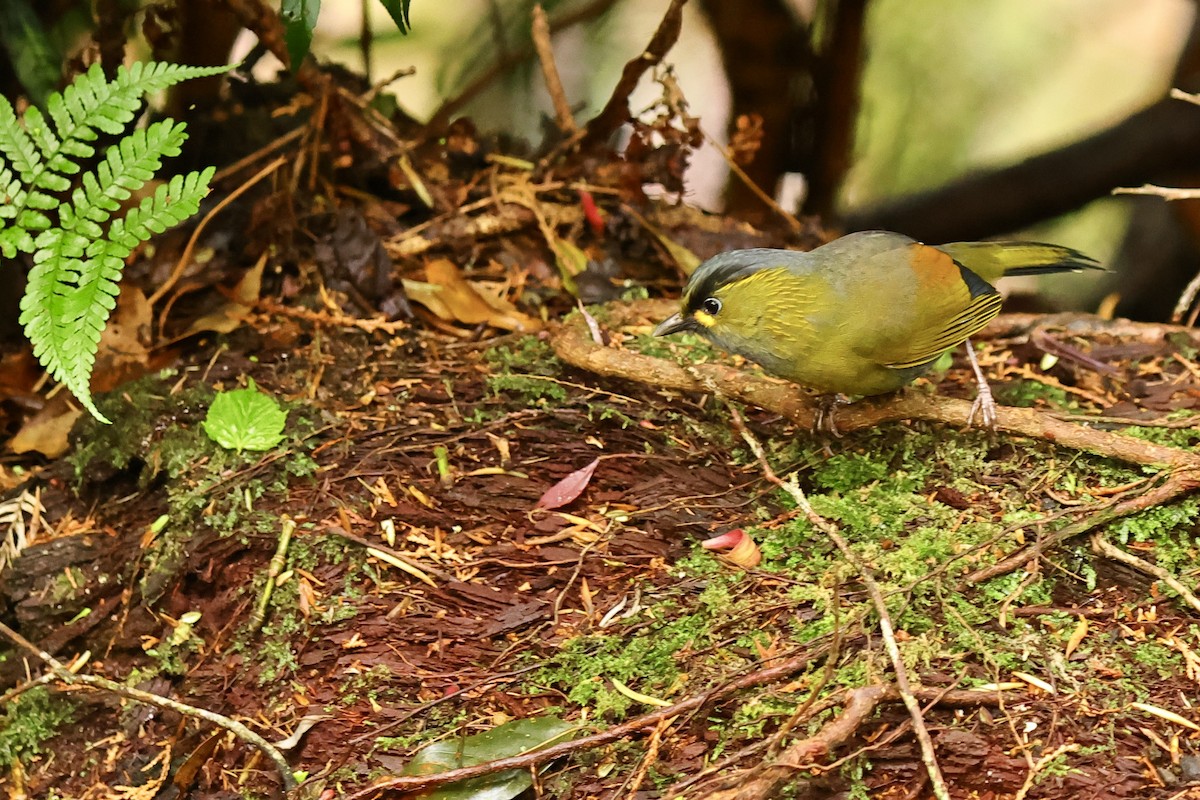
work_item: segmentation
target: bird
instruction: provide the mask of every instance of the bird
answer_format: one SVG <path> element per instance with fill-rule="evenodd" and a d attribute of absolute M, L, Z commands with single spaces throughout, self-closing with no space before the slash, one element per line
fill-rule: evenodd
<path fill-rule="evenodd" d="M 654 328 L 655 337 L 693 331 L 720 348 L 758 363 L 766 372 L 817 391 L 821 395 L 817 423 L 837 435 L 831 409 L 853 396 L 872 396 L 897 391 L 927 371 L 943 353 L 964 343 L 1001 312 L 1002 297 L 992 283 L 1002 277 L 1104 269 L 1097 261 L 1076 250 L 1059 245 L 1019 241 L 988 241 L 927 245 L 898 232 L 866 231 L 849 234 L 809 251 L 763 248 L 732 250 L 718 254 L 699 265 L 684 284 L 679 311 Z M 971 425 L 978 414 L 985 427 L 995 428 L 995 403 L 971 346 L 966 347 L 980 387 L 967 422 Z"/>

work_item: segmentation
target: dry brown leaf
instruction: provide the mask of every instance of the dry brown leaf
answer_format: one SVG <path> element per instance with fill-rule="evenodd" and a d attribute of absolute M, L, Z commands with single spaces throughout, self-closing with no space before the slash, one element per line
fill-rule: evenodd
<path fill-rule="evenodd" d="M 83 411 L 71 407 L 64 392 L 60 393 L 49 402 L 36 414 L 27 420 L 9 443 L 9 449 L 18 454 L 35 451 L 41 453 L 49 458 L 57 458 L 69 450 L 68 433 Z"/>
<path fill-rule="evenodd" d="M 127 285 L 121 288 L 115 308 L 102 332 L 97 351 L 91 386 L 94 393 L 108 391 L 123 383 L 143 375 L 149 370 L 152 315 L 152 307 L 140 289 Z"/>
<path fill-rule="evenodd" d="M 1089 623 L 1086 617 L 1081 616 L 1066 645 L 1064 652 L 1064 658 L 1069 659 L 1085 638 L 1089 630 Z"/>
<path fill-rule="evenodd" d="M 265 256 L 246 272 L 228 295 L 229 300 L 219 308 L 193 321 L 183 336 L 209 331 L 219 333 L 228 333 L 240 327 L 250 315 L 260 296 L 262 274 L 267 260 Z"/>
<path fill-rule="evenodd" d="M 404 287 L 409 299 L 422 305 L 441 319 L 472 325 L 484 323 L 505 330 L 526 333 L 538 331 L 543 327 L 539 320 L 522 313 L 504 299 L 489 292 L 482 292 L 464 278 L 455 264 L 445 259 L 431 261 L 426 267 L 427 283 L 415 281 L 404 281 Z"/>

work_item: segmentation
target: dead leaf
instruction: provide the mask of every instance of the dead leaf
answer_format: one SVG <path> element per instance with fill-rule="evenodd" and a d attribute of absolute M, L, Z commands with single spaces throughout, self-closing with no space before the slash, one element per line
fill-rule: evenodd
<path fill-rule="evenodd" d="M 586 466 L 571 473 L 548 489 L 537 502 L 534 508 L 547 509 L 557 509 L 574 501 L 587 487 L 599 462 L 598 457 Z"/>
<path fill-rule="evenodd" d="M 427 308 L 441 319 L 472 325 L 483 323 L 507 331 L 530 333 L 541 330 L 541 320 L 522 313 L 509 301 L 478 284 L 470 283 L 452 262 L 443 258 L 432 261 L 426 265 L 425 272 L 428 282 L 404 281 L 404 291 L 409 299 Z"/>
<path fill-rule="evenodd" d="M 1074 651 L 1076 650 L 1088 633 L 1089 628 L 1089 624 L 1086 617 L 1080 616 L 1079 620 L 1066 645 L 1064 652 L 1064 658 L 1069 659 Z"/>
<path fill-rule="evenodd" d="M 536 332 L 542 328 L 541 321 L 522 313 L 506 300 L 489 291 L 482 292 L 464 278 L 455 264 L 445 259 L 437 259 L 426 265 L 426 282 L 404 280 L 404 287 L 409 299 L 422 305 L 441 319 L 472 325 L 484 323 L 500 329 L 524 333 Z"/>
<path fill-rule="evenodd" d="M 260 296 L 262 275 L 267 259 L 265 253 L 253 267 L 245 273 L 231 291 L 227 292 L 228 301 L 219 308 L 193 321 L 182 338 L 197 333 L 208 331 L 219 333 L 228 333 L 240 327 L 252 312 Z"/>
<path fill-rule="evenodd" d="M 59 393 L 36 414 L 27 420 L 10 442 L 8 447 L 15 453 L 20 454 L 35 451 L 53 459 L 63 455 L 69 448 L 68 434 L 83 411 L 71 407 L 65 393 Z"/>
<path fill-rule="evenodd" d="M 125 382 L 143 376 L 149 369 L 150 354 L 148 347 L 151 341 L 152 307 L 143 293 L 135 287 L 124 285 L 121 290 L 115 308 L 102 332 L 97 351 L 91 386 L 93 392 L 106 392 Z"/>

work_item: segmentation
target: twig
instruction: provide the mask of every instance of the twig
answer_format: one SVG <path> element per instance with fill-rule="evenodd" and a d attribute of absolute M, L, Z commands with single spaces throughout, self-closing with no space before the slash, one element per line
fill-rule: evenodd
<path fill-rule="evenodd" d="M 631 117 L 629 99 L 645 71 L 660 63 L 678 39 L 682 26 L 682 9 L 688 0 L 672 0 L 646 48 L 637 56 L 626 63 L 621 76 L 604 108 L 586 124 L 583 146 L 587 148 L 603 142 Z"/>
<path fill-rule="evenodd" d="M 185 716 L 201 719 L 226 730 L 255 747 L 275 764 L 286 793 L 291 793 L 298 785 L 290 767 L 279 751 L 263 738 L 239 722 L 212 711 L 192 706 L 152 693 L 128 687 L 99 676 L 86 674 L 74 674 L 60 662 L 0 621 L 0 632 L 11 641 L 34 654 L 49 666 L 55 677 L 68 685 L 81 684 L 98 688 L 128 699 L 170 710 Z"/>
<path fill-rule="evenodd" d="M 1087 532 L 1107 523 L 1143 510 L 1168 503 L 1200 487 L 1200 472 L 1195 467 L 1173 471 L 1162 484 L 1130 499 L 1109 504 L 1089 516 L 1053 531 L 1027 547 L 989 566 L 969 574 L 964 580 L 966 584 L 977 584 L 1010 572 L 1038 557 L 1061 542 Z"/>
<path fill-rule="evenodd" d="M 1069 743 L 1060 746 L 1038 759 L 1034 766 L 1027 775 L 1023 784 L 1014 797 L 1014 800 L 1024 800 L 1028 793 L 1033 787 L 1037 777 L 1053 760 L 1066 753 L 1078 751 L 1081 746 L 1076 743 Z"/>
<path fill-rule="evenodd" d="M 1175 99 L 1182 100 L 1193 104 L 1200 105 L 1200 94 L 1190 93 L 1177 88 L 1172 88 L 1169 93 L 1170 98 Z"/>
<path fill-rule="evenodd" d="M 1197 273 L 1189 282 L 1180 296 L 1172 312 L 1171 321 L 1175 323 L 1180 323 L 1183 319 L 1185 313 L 1194 305 L 1197 294 L 1200 293 L 1200 273 Z"/>
<path fill-rule="evenodd" d="M 287 553 L 296 524 L 292 519 L 285 517 L 281 524 L 281 529 L 277 544 L 277 548 L 268 565 L 267 577 L 258 602 L 247 623 L 249 634 L 253 635 L 257 633 L 264 622 L 278 577 L 283 573 L 286 562 Z"/>
<path fill-rule="evenodd" d="M 536 54 L 532 47 L 519 50 L 502 52 L 495 62 L 471 81 L 455 96 L 445 101 L 430 118 L 426 126 L 427 130 L 437 133 L 447 125 L 451 118 L 499 77 Z M 605 13 L 615 4 L 617 0 L 595 0 L 572 12 L 555 18 L 550 24 L 551 31 L 555 32 L 576 25 Z"/>
<path fill-rule="evenodd" d="M 784 221 L 794 233 L 798 234 L 802 232 L 804 228 L 803 224 L 790 212 L 785 209 L 769 194 L 756 184 L 753 179 L 741 166 L 726 147 L 705 132 L 702 132 L 704 139 L 720 153 L 725 160 L 731 172 L 742 181 L 749 191 Z"/>
<path fill-rule="evenodd" d="M 1128 195 L 1157 196 L 1169 201 L 1200 199 L 1200 189 L 1167 187 L 1150 184 L 1144 184 L 1139 187 L 1119 187 L 1112 190 L 1112 195 Z"/>
<path fill-rule="evenodd" d="M 271 174 L 290 159 L 286 156 L 280 156 L 261 169 L 244 183 L 232 191 L 211 209 L 196 226 L 172 272 L 164 283 L 147 299 L 151 307 L 165 296 L 174 286 L 181 276 L 190 259 L 200 236 L 208 224 L 216 215 L 257 183 Z"/>
<path fill-rule="evenodd" d="M 389 547 L 382 542 L 374 542 L 345 530 L 341 526 L 331 524 L 326 526 L 324 530 L 367 548 L 377 550 L 418 570 L 433 576 L 444 582 L 454 581 L 453 575 L 414 558 L 394 548 Z"/>
<path fill-rule="evenodd" d="M 538 57 L 546 86 L 554 107 L 558 126 L 563 135 L 572 136 L 578 129 L 555 62 L 551 39 L 550 26 L 545 12 L 540 4 L 535 4 L 532 11 L 532 41 Z"/>
<path fill-rule="evenodd" d="M 811 429 L 815 421 L 817 408 L 810 395 L 799 386 L 779 380 L 754 376 L 724 365 L 710 363 L 686 368 L 667 360 L 612 347 L 599 347 L 592 341 L 581 319 L 571 318 L 551 334 L 551 344 L 557 356 L 573 366 L 605 376 L 622 378 L 651 386 L 657 390 L 708 391 L 706 383 L 711 382 L 724 396 L 761 407 Z M 1144 466 L 1200 469 L 1200 454 L 1184 449 L 1158 445 L 1142 440 L 1067 422 L 1033 408 L 998 407 L 995 430 L 1047 441 L 1065 447 Z M 891 396 L 863 400 L 838 409 L 838 427 L 843 433 L 874 427 L 886 422 L 916 419 L 966 428 L 972 403 L 963 400 L 901 392 Z M 643 301 L 635 303 L 608 305 L 613 326 L 634 319 L 645 321 L 662 319 L 678 309 L 674 304 L 662 301 Z"/>
<path fill-rule="evenodd" d="M 789 494 L 811 524 L 833 542 L 849 563 L 855 567 L 867 590 L 879 618 L 880 634 L 891 661 L 899 694 L 910 715 L 922 756 L 935 796 L 940 800 L 950 800 L 950 796 L 936 758 L 936 754 L 918 702 L 912 691 L 883 593 L 871 569 L 852 549 L 833 524 L 817 514 L 794 478 L 784 481 L 775 474 L 761 445 L 741 420 L 740 414 L 730 405 L 732 417 L 744 440 L 755 455 L 766 478 Z M 802 742 L 787 749 L 782 759 L 789 760 Z"/>
<path fill-rule="evenodd" d="M 1178 593 L 1194 610 L 1200 612 L 1200 600 L 1190 589 L 1164 568 L 1146 561 L 1114 545 L 1105 538 L 1103 534 L 1097 532 L 1092 534 L 1090 538 L 1092 546 L 1097 553 L 1112 560 L 1125 564 L 1145 573 L 1152 575 L 1168 585 L 1172 589 Z"/>
<path fill-rule="evenodd" d="M 626 800 L 637 800 L 640 788 L 650 768 L 657 760 L 663 734 L 674 723 L 675 717 L 662 719 L 655 727 L 652 732 L 645 752 L 629 781 L 625 796 Z"/>
<path fill-rule="evenodd" d="M 872 685 L 857 688 L 846 692 L 842 712 L 813 735 L 792 744 L 770 763 L 762 765 L 759 773 L 743 781 L 739 775 L 734 786 L 721 790 L 705 792 L 701 795 L 711 800 L 753 800 L 778 796 L 782 785 L 798 770 L 809 767 L 854 735 L 879 704 L 895 691 L 890 686 Z M 682 800 L 686 795 L 672 792 L 668 800 Z"/>

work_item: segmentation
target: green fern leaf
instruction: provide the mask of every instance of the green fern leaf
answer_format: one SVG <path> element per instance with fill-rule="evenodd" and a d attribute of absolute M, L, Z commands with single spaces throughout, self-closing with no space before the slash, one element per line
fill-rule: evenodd
<path fill-rule="evenodd" d="M 81 162 L 94 156 L 98 133 L 120 135 L 133 120 L 146 93 L 161 91 L 185 79 L 221 73 L 226 67 L 205 68 L 141 62 L 119 72 L 110 83 L 96 64 L 63 92 L 47 98 L 45 113 L 30 107 L 19 122 L 11 104 L 0 96 L 0 253 L 11 259 L 18 252 L 32 253 L 34 262 L 20 306 L 20 321 L 39 361 L 98 419 L 107 422 L 91 398 L 90 379 L 101 334 L 116 303 L 124 261 L 140 243 L 195 214 L 215 170 L 177 176 L 120 218 L 112 219 L 126 201 L 158 172 L 164 157 L 177 155 L 186 136 L 185 125 L 167 119 L 127 135 L 107 150 L 95 169 L 81 174 Z M 69 203 L 61 198 L 70 191 Z"/>
<path fill-rule="evenodd" d="M 49 230 L 37 237 L 34 269 L 30 273 L 26 296 L 22 299 L 20 320 L 40 362 L 79 399 L 86 409 L 103 422 L 109 421 L 97 410 L 90 393 L 90 377 L 102 331 L 115 304 L 125 260 L 140 242 L 175 225 L 195 214 L 215 171 L 211 168 L 175 177 L 119 219 L 114 220 L 105 239 L 95 239 L 60 227 Z"/>
<path fill-rule="evenodd" d="M 39 164 L 37 149 L 24 129 L 19 124 L 11 103 L 0 95 L 0 155 L 12 165 L 25 183 L 29 183 Z"/>
<path fill-rule="evenodd" d="M 78 162 L 93 157 L 95 149 L 90 143 L 98 137 L 97 130 L 112 135 L 120 134 L 134 118 L 145 94 L 164 90 L 186 79 L 218 74 L 228 67 L 193 67 L 151 62 L 139 62 L 128 68 L 121 66 L 114 81 L 107 81 L 99 65 L 95 63 L 60 94 L 52 94 L 47 101 L 49 120 L 36 108 L 27 109 L 24 116 L 24 130 L 18 125 L 11 105 L 6 101 L 0 104 L 0 152 L 16 169 L 28 192 L 23 205 L 44 210 L 56 208 L 59 202 L 52 195 L 70 190 L 73 176 L 80 171 Z"/>

